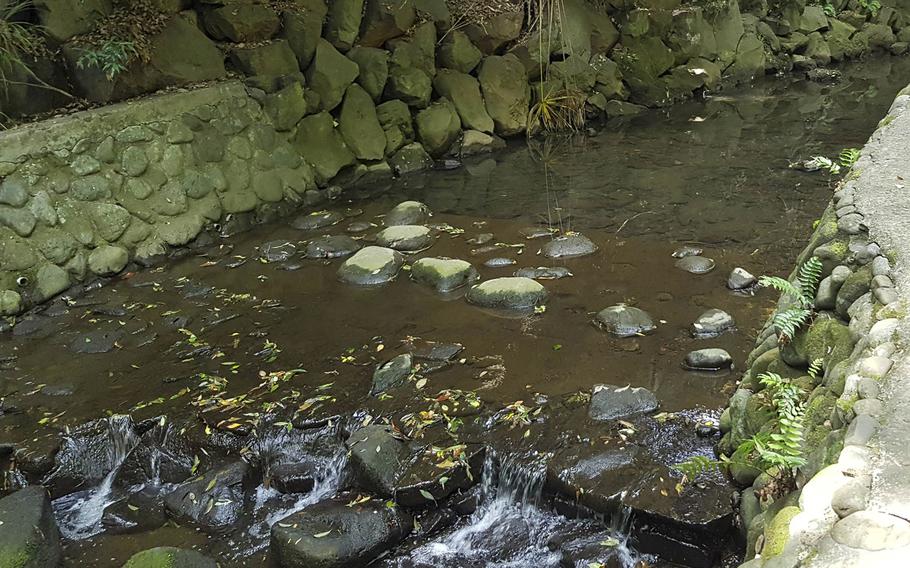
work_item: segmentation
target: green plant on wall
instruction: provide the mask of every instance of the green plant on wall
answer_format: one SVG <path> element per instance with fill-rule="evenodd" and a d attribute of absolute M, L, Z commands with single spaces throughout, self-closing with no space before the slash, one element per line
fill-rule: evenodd
<path fill-rule="evenodd" d="M 81 69 L 94 67 L 103 71 L 108 79 L 112 80 L 118 75 L 126 70 L 130 61 L 137 57 L 139 53 L 134 42 L 130 41 L 107 40 L 96 47 L 84 48 L 76 64 Z"/>
<path fill-rule="evenodd" d="M 774 316 L 772 321 L 781 343 L 786 343 L 792 340 L 798 330 L 804 325 L 811 320 L 814 314 L 814 298 L 822 273 L 822 263 L 818 258 L 813 256 L 808 259 L 799 269 L 795 284 L 783 278 L 771 276 L 763 276 L 758 280 L 761 286 L 774 288 L 790 299 L 795 305 L 786 309 L 778 311 Z"/>
<path fill-rule="evenodd" d="M 824 12 L 826 16 L 832 17 L 836 17 L 836 9 L 830 1 L 826 1 L 822 6 Z"/>
<path fill-rule="evenodd" d="M 39 52 L 41 45 L 40 36 L 35 33 L 34 26 L 26 22 L 17 21 L 17 17 L 29 7 L 30 2 L 13 3 L 8 5 L 0 2 L 0 88 L 4 95 L 11 84 L 18 84 L 14 77 L 24 71 L 26 75 L 32 75 L 23 59 L 26 55 L 34 55 Z"/>
<path fill-rule="evenodd" d="M 852 167 L 860 157 L 860 150 L 856 148 L 844 148 L 840 153 L 838 158 L 841 166 L 848 169 Z"/>
<path fill-rule="evenodd" d="M 858 0 L 858 4 L 862 10 L 872 17 L 875 17 L 878 13 L 882 6 L 879 0 Z"/>

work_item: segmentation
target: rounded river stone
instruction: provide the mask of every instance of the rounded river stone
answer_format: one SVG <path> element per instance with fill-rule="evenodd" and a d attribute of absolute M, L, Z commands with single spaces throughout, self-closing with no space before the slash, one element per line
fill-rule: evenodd
<path fill-rule="evenodd" d="M 383 220 L 384 224 L 388 227 L 403 225 L 418 225 L 427 222 L 431 214 L 429 207 L 421 202 L 415 201 L 406 201 L 397 205 L 386 214 Z"/>
<path fill-rule="evenodd" d="M 362 249 L 349 258 L 339 267 L 338 274 L 339 279 L 347 283 L 361 285 L 375 285 L 389 282 L 397 276 L 403 262 L 402 255 L 396 251 L 388 248 L 373 246 L 369 246 Z"/>
<path fill-rule="evenodd" d="M 671 255 L 672 257 L 677 258 L 683 258 L 691 256 L 697 256 L 702 254 L 703 249 L 693 246 L 688 245 L 684 245 L 676 249 Z"/>
<path fill-rule="evenodd" d="M 731 272 L 727 281 L 727 286 L 732 290 L 742 290 L 752 287 L 756 282 L 756 277 L 741 267 L 736 267 Z"/>
<path fill-rule="evenodd" d="M 734 320 L 732 316 L 723 310 L 717 309 L 709 309 L 699 316 L 692 326 L 692 333 L 694 337 L 701 338 L 713 338 L 733 329 L 734 327 Z"/>
<path fill-rule="evenodd" d="M 511 258 L 501 257 L 496 257 L 488 259 L 484 262 L 484 266 L 492 268 L 503 267 L 513 265 L 517 263 L 517 261 Z"/>
<path fill-rule="evenodd" d="M 584 236 L 579 234 L 573 234 L 573 235 L 557 237 L 543 245 L 542 250 L 543 254 L 550 258 L 566 258 L 583 256 L 591 254 L 599 249 L 591 240 Z"/>
<path fill-rule="evenodd" d="M 715 261 L 706 257 L 696 256 L 687 256 L 679 259 L 675 264 L 675 266 L 688 272 L 695 274 L 706 274 L 715 268 Z"/>
<path fill-rule="evenodd" d="M 520 269 L 513 274 L 516 276 L 530 278 L 537 280 L 558 279 L 573 276 L 569 269 L 564 267 L 528 267 Z"/>
<path fill-rule="evenodd" d="M 684 360 L 684 366 L 691 370 L 706 370 L 715 371 L 731 367 L 733 361 L 731 356 L 727 351 L 717 348 L 709 348 L 689 352 Z"/>
<path fill-rule="evenodd" d="M 457 259 L 429 257 L 420 259 L 411 266 L 411 279 L 415 282 L 435 288 L 439 292 L 448 292 L 464 286 L 474 281 L 478 278 L 477 272 L 469 262 Z"/>
<path fill-rule="evenodd" d="M 297 249 L 296 245 L 286 240 L 275 240 L 263 243 L 259 246 L 260 258 L 270 263 L 277 262 L 284 262 L 291 258 L 296 253 Z"/>
<path fill-rule="evenodd" d="M 619 337 L 630 337 L 649 333 L 657 328 L 648 313 L 640 309 L 623 304 L 619 304 L 604 309 L 597 313 L 594 321 L 597 326 Z"/>
<path fill-rule="evenodd" d="M 323 228 L 337 224 L 345 218 L 341 213 L 333 212 L 320 211 L 304 215 L 299 216 L 290 223 L 292 227 L 299 230 L 314 230 Z"/>
<path fill-rule="evenodd" d="M 657 409 L 659 405 L 656 396 L 645 388 L 628 386 L 620 387 L 609 385 L 599 384 L 594 386 L 589 407 L 589 416 L 595 420 L 612 420 L 638 413 L 651 412 Z"/>
<path fill-rule="evenodd" d="M 386 228 L 377 234 L 377 244 L 397 250 L 411 252 L 422 250 L 428 247 L 432 244 L 433 240 L 430 229 L 424 226 L 418 225 L 397 225 Z"/>
<path fill-rule="evenodd" d="M 502 277 L 486 281 L 471 288 L 468 292 L 466 297 L 469 302 L 480 307 L 513 310 L 529 309 L 545 303 L 548 296 L 546 289 L 540 284 L 532 279 L 519 277 Z"/>
<path fill-rule="evenodd" d="M 350 255 L 359 250 L 362 245 L 357 240 L 345 235 L 335 235 L 333 236 L 326 236 L 314 239 L 307 244 L 306 253 L 307 258 L 316 259 L 332 259 Z"/>

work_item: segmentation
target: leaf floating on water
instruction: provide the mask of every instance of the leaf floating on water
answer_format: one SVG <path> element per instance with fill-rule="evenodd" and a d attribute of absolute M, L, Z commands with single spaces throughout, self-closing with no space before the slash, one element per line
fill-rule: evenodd
<path fill-rule="evenodd" d="M 137 507 L 131 504 L 127 504 L 128 509 L 135 512 L 135 511 L 139 511 L 139 507 Z"/>
<path fill-rule="evenodd" d="M 427 499 L 435 502 L 436 501 L 432 494 L 429 492 L 421 488 L 420 493 L 423 497 Z"/>
<path fill-rule="evenodd" d="M 217 474 L 208 484 L 205 489 L 205 492 L 209 492 L 216 485 L 217 481 Z"/>
<path fill-rule="evenodd" d="M 327 536 L 331 533 L 331 529 L 328 531 L 327 531 L 320 533 L 314 534 L 313 537 L 318 539 L 319 538 L 323 538 Z"/>
<path fill-rule="evenodd" d="M 348 507 L 352 507 L 369 501 L 371 497 L 361 495 L 349 502 L 346 506 Z"/>
<path fill-rule="evenodd" d="M 605 547 L 614 548 L 620 545 L 620 542 L 616 539 L 612 537 L 608 537 L 608 538 L 601 542 L 600 541 L 600 545 Z"/>
<path fill-rule="evenodd" d="M 417 389 L 421 389 L 427 384 L 427 380 L 426 378 L 422 378 L 417 381 L 415 385 Z"/>

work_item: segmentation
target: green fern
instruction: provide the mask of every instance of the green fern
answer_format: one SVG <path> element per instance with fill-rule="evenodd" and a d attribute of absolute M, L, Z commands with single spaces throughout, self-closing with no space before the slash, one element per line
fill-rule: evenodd
<path fill-rule="evenodd" d="M 804 307 L 812 307 L 814 303 L 815 294 L 821 279 L 823 270 L 823 266 L 822 262 L 818 257 L 812 256 L 800 267 L 797 278 L 803 301 Z"/>
<path fill-rule="evenodd" d="M 811 362 L 808 371 L 808 375 L 814 380 L 818 378 L 819 374 L 822 369 L 824 362 L 824 358 L 817 358 Z"/>
<path fill-rule="evenodd" d="M 794 297 L 802 297 L 802 294 L 799 288 L 789 281 L 785 279 L 773 276 L 761 276 L 759 280 L 760 286 L 773 288 L 785 295 L 790 295 Z"/>
<path fill-rule="evenodd" d="M 721 471 L 727 466 L 725 461 L 712 459 L 706 456 L 700 455 L 695 455 L 680 463 L 674 465 L 673 468 L 683 474 L 685 480 L 693 480 L 706 473 L 717 471 Z"/>
<path fill-rule="evenodd" d="M 762 276 L 759 281 L 761 286 L 774 288 L 784 295 L 793 299 L 799 305 L 779 312 L 771 319 L 782 343 L 790 342 L 798 330 L 810 320 L 814 313 L 814 298 L 823 273 L 823 265 L 820 259 L 813 256 L 801 265 L 798 271 L 795 283 L 782 278 L 771 276 Z"/>
<path fill-rule="evenodd" d="M 813 311 L 799 307 L 780 311 L 774 315 L 772 322 L 782 342 L 786 343 L 791 341 L 801 327 L 811 319 Z"/>
<path fill-rule="evenodd" d="M 839 161 L 842 166 L 846 168 L 852 167 L 860 157 L 860 150 L 856 148 L 845 148 L 840 152 L 839 157 Z"/>

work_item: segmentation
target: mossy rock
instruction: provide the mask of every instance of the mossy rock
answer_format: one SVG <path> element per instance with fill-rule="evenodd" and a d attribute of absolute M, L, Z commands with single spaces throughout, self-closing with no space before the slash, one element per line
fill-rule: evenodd
<path fill-rule="evenodd" d="M 142 551 L 134 555 L 124 564 L 122 568 L 217 568 L 217 563 L 213 560 L 196 551 L 172 547 L 158 547 Z"/>
<path fill-rule="evenodd" d="M 811 325 L 806 335 L 806 351 L 810 363 L 819 359 L 823 360 L 823 368 L 833 367 L 850 356 L 854 348 L 855 343 L 849 331 L 849 327 L 832 317 L 819 317 Z"/>
<path fill-rule="evenodd" d="M 854 272 L 849 276 L 839 290 L 836 301 L 836 312 L 838 316 L 845 320 L 849 319 L 848 310 L 853 303 L 870 290 L 871 281 L 873 276 L 872 271 L 871 264 L 867 264 Z"/>
<path fill-rule="evenodd" d="M 788 506 L 779 511 L 764 530 L 765 540 L 761 553 L 763 558 L 768 558 L 779 555 L 783 550 L 789 539 L 789 526 L 791 521 L 800 511 L 799 507 L 795 506 Z"/>
<path fill-rule="evenodd" d="M 759 537 L 763 535 L 766 523 L 765 521 L 766 513 L 762 512 L 754 517 L 748 525 L 747 527 L 746 548 L 745 558 L 751 558 L 755 556 L 755 547 Z"/>

